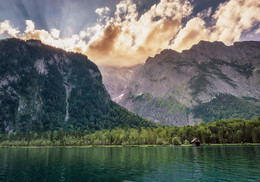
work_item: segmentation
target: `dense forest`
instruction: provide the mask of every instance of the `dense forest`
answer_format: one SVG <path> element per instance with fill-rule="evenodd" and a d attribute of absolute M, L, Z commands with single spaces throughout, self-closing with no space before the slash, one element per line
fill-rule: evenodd
<path fill-rule="evenodd" d="M 191 111 L 194 115 L 195 118 L 199 118 L 206 122 L 207 122 L 215 121 L 220 119 L 239 118 L 248 119 L 255 118 L 259 116 L 260 116 L 260 103 L 259 99 L 251 97 L 243 97 L 239 98 L 232 95 L 224 94 L 220 94 L 215 96 L 217 97 L 209 102 L 200 104 L 194 107 Z"/>
<path fill-rule="evenodd" d="M 231 119 L 229 120 L 220 120 L 210 123 L 206 123 L 202 122 L 193 126 L 188 125 L 183 127 L 163 126 L 130 128 L 130 127 L 101 130 L 93 132 L 79 130 L 77 131 L 73 130 L 70 132 L 64 132 L 63 129 L 39 133 L 30 132 L 22 133 L 0 134 L 0 146 L 88 146 L 92 145 L 96 146 L 101 145 L 174 145 L 189 144 L 191 140 L 195 137 L 201 140 L 203 144 L 220 144 L 243 143 L 260 143 L 260 120 L 258 119 L 247 120 L 239 119 Z"/>
<path fill-rule="evenodd" d="M 113 102 L 102 84 L 102 77 L 97 66 L 85 56 L 81 54 L 66 52 L 60 49 L 45 45 L 37 40 L 31 40 L 25 41 L 17 39 L 0 40 L 0 133 L 21 132 L 44 132 L 58 130 L 62 127 L 62 131 L 69 132 L 72 130 L 86 130 L 90 131 L 120 127 L 138 127 L 139 125 L 152 127 L 155 124 L 130 112 Z"/>

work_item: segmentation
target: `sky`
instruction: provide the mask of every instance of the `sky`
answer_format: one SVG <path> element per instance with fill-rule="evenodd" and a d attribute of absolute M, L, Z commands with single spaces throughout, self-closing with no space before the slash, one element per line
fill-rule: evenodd
<path fill-rule="evenodd" d="M 131 66 L 137 64 L 144 63 L 147 58 L 159 53 L 164 49 L 172 49 L 179 52 L 190 48 L 195 44 L 202 40 L 209 41 L 223 41 L 226 45 L 230 45 L 237 41 L 260 40 L 260 0 L 120 0 L 8 0 L 0 0 L 0 39 L 14 37 L 26 40 L 31 39 L 40 39 L 43 43 L 70 51 L 79 52 L 88 56 L 94 62 L 99 65 Z"/>

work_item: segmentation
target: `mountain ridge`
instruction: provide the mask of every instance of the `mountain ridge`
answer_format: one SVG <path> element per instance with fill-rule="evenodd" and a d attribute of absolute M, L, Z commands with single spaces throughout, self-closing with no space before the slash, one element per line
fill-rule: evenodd
<path fill-rule="evenodd" d="M 260 43 L 256 41 L 237 42 L 230 46 L 226 46 L 223 42 L 212 42 L 202 41 L 181 53 L 171 50 L 163 50 L 161 53 L 147 59 L 144 65 L 134 73 L 132 78 L 129 80 L 122 98 L 118 103 L 129 110 L 154 121 L 180 126 L 186 124 L 192 124 L 201 121 L 205 116 L 194 118 L 195 111 L 193 107 L 206 103 L 215 102 L 215 99 L 222 99 L 225 97 L 239 103 L 247 104 L 253 107 L 254 112 L 245 117 L 246 115 L 243 111 L 235 111 L 238 113 L 230 115 L 250 119 L 249 117 L 258 117 L 259 113 L 260 79 Z M 206 119 L 206 121 L 214 119 L 230 119 L 220 113 L 218 116 Z M 226 109 L 233 109 L 224 104 Z M 244 97 L 253 98 L 246 101 Z M 254 98 L 257 102 L 251 102 Z M 240 115 L 238 112 L 244 113 Z"/>

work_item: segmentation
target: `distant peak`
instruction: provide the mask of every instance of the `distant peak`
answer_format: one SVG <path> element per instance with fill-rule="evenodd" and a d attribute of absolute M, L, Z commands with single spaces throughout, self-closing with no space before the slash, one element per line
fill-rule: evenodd
<path fill-rule="evenodd" d="M 195 49 L 199 48 L 199 49 L 203 48 L 202 49 L 210 47 L 216 48 L 217 47 L 226 47 L 226 46 L 223 42 L 217 41 L 212 42 L 208 41 L 201 40 L 198 44 L 193 45 L 191 49 Z"/>
<path fill-rule="evenodd" d="M 148 60 L 147 58 L 146 63 L 153 62 L 155 61 L 153 60 L 158 60 L 155 62 L 159 62 L 163 60 L 170 60 L 174 61 L 176 57 L 178 57 L 182 54 L 174 50 L 170 49 L 165 49 L 163 50 L 158 54 L 157 54 L 153 57 L 148 57 Z"/>
<path fill-rule="evenodd" d="M 160 54 L 180 54 L 180 53 L 174 50 L 170 49 L 165 49 L 161 51 Z"/>
<path fill-rule="evenodd" d="M 154 58 L 166 58 L 168 56 L 172 56 L 170 57 L 176 56 L 180 56 L 178 55 L 182 54 L 174 50 L 170 49 L 166 49 L 162 50 L 159 54 L 156 54 Z"/>

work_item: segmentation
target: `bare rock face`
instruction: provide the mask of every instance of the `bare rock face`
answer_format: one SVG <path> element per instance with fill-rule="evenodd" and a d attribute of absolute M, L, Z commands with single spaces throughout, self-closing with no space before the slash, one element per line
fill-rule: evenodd
<path fill-rule="evenodd" d="M 112 100 L 116 102 L 120 101 L 126 91 L 127 90 L 125 90 L 128 85 L 130 80 L 133 75 L 142 65 L 140 64 L 141 65 L 136 65 L 131 67 L 127 67 L 107 66 L 99 66 L 99 68 L 102 74 L 103 78 L 103 82 L 110 95 Z"/>
<path fill-rule="evenodd" d="M 187 124 L 192 124 L 202 120 L 209 121 L 213 121 L 217 119 L 239 117 L 249 119 L 260 116 L 260 109 L 259 105 L 260 101 L 260 42 L 248 41 L 250 42 L 237 42 L 231 46 L 227 46 L 221 42 L 210 42 L 202 41 L 198 44 L 193 46 L 190 50 L 186 50 L 181 53 L 171 50 L 164 50 L 159 54 L 152 58 L 148 58 L 146 62 L 142 67 L 135 71 L 123 92 L 117 93 L 123 95 L 121 99 L 116 101 L 121 105 L 134 112 L 144 117 L 157 122 L 165 123 L 179 126 Z M 218 106 L 217 110 L 214 106 Z"/>

